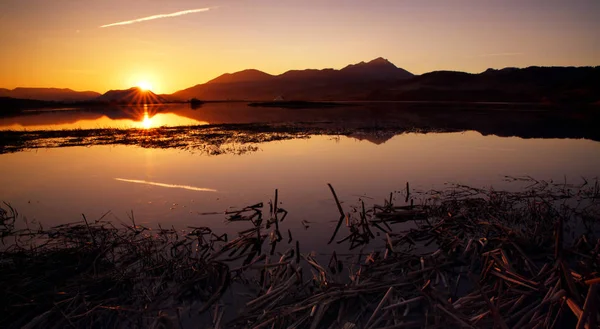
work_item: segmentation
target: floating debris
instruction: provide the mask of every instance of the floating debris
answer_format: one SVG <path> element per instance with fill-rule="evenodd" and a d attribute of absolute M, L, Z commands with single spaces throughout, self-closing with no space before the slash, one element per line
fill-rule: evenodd
<path fill-rule="evenodd" d="M 0 326 L 9 328 L 116 327 L 182 326 L 186 319 L 205 317 L 204 323 L 215 328 L 425 328 L 459 327 L 480 328 L 596 328 L 599 322 L 600 246 L 600 195 L 597 182 L 576 186 L 535 181 L 528 178 L 507 178 L 532 184 L 520 192 L 485 190 L 459 185 L 441 191 L 415 192 L 407 184 L 399 199 L 391 195 L 382 205 L 365 205 L 363 200 L 356 206 L 344 209 L 333 187 L 328 185 L 340 215 L 329 242 L 355 250 L 348 254 L 332 251 L 322 260 L 316 253 L 302 249 L 288 228 L 286 245 L 281 233 L 287 213 L 278 207 L 280 196 L 278 190 L 268 212 L 263 214 L 264 203 L 225 211 L 226 221 L 232 224 L 242 222 L 252 224 L 232 237 L 218 234 L 207 227 L 190 227 L 183 233 L 172 228 L 151 229 L 134 223 L 117 228 L 109 222 L 84 220 L 49 228 L 15 229 L 18 213 L 6 203 L 0 210 L 0 229 L 3 247 L 0 253 L 0 276 L 3 299 L 0 303 Z M 402 200 L 403 204 L 394 204 L 395 199 Z"/>

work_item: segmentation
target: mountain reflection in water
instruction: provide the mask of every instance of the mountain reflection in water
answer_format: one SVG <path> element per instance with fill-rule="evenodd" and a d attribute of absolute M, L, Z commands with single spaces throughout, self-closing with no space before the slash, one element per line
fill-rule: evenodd
<path fill-rule="evenodd" d="M 12 116 L 0 116 L 0 130 L 42 130 L 124 128 L 145 128 L 231 124 L 282 124 L 306 125 L 325 124 L 336 129 L 349 130 L 360 128 L 367 128 L 373 130 L 394 128 L 401 131 L 461 131 L 474 130 L 484 135 L 511 136 L 526 138 L 582 138 L 600 141 L 600 133 L 595 124 L 600 121 L 600 111 L 588 108 L 546 106 L 538 104 L 516 104 L 504 103 L 492 104 L 470 103 L 451 103 L 447 104 L 418 102 L 401 102 L 373 103 L 347 102 L 347 107 L 294 109 L 274 108 L 260 108 L 250 107 L 244 102 L 203 103 L 200 107 L 192 107 L 188 104 L 168 104 L 137 106 L 115 106 L 61 110 L 27 112 Z M 379 144 L 390 137 L 373 141 Z"/>

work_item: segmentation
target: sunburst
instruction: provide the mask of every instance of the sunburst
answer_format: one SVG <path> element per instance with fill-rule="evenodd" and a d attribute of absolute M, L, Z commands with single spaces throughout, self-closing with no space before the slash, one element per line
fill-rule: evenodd
<path fill-rule="evenodd" d="M 152 91 L 152 85 L 147 81 L 139 81 L 137 84 L 137 85 L 141 90 L 146 91 Z"/>

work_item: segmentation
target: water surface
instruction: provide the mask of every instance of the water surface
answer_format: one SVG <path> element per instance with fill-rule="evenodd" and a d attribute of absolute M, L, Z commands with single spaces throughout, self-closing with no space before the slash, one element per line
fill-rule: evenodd
<path fill-rule="evenodd" d="M 39 111 L 31 111 L 11 116 L 0 116 L 0 130 L 48 130 L 117 128 L 121 129 L 190 126 L 211 124 L 280 123 L 326 123 L 341 128 L 383 128 L 396 127 L 406 129 L 418 129 L 428 131 L 452 131 L 475 130 L 485 135 L 516 136 L 527 138 L 584 138 L 600 141 L 600 133 L 596 123 L 600 121 L 600 110 L 557 109 L 550 107 L 515 104 L 482 104 L 478 103 L 456 104 L 443 104 L 422 102 L 344 103 L 349 106 L 329 108 L 316 108 L 296 109 L 251 107 L 243 102 L 207 103 L 193 109 L 189 104 L 146 105 L 58 109 Z"/>
<path fill-rule="evenodd" d="M 316 249 L 323 248 L 339 215 L 326 183 L 332 183 L 347 210 L 362 197 L 369 203 L 382 203 L 390 192 L 404 189 L 407 180 L 413 188 L 423 190 L 444 188 L 444 183 L 451 182 L 481 187 L 512 188 L 503 180 L 505 175 L 530 175 L 540 179 L 579 182 L 581 177 L 598 177 L 600 165 L 600 143 L 582 139 L 526 139 L 511 137 L 484 136 L 477 132 L 469 131 L 460 133 L 406 133 L 375 143 L 366 138 L 322 136 L 257 144 L 258 151 L 241 155 L 225 154 L 214 156 L 174 149 L 156 149 L 131 146 L 102 146 L 41 149 L 0 155 L 0 171 L 7 174 L 0 176 L 0 199 L 9 202 L 30 221 L 39 221 L 46 226 L 76 221 L 84 214 L 91 221 L 110 211 L 106 218 L 127 223 L 132 212 L 138 224 L 173 226 L 180 228 L 191 226 L 208 226 L 220 232 L 237 233 L 245 224 L 226 225 L 223 215 L 204 216 L 199 213 L 224 211 L 230 207 L 241 207 L 273 199 L 275 188 L 279 190 L 280 206 L 289 211 L 282 229 L 290 228 L 301 241 L 313 241 Z M 304 220 L 311 222 L 308 230 L 300 223 Z"/>

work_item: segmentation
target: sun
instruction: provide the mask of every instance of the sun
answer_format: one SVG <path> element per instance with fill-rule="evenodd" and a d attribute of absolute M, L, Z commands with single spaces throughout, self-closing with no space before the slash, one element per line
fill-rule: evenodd
<path fill-rule="evenodd" d="M 145 81 L 139 81 L 137 84 L 137 86 L 141 89 L 145 91 L 150 91 L 152 90 L 152 86 L 149 82 Z"/>

